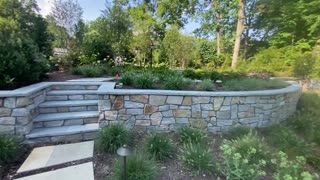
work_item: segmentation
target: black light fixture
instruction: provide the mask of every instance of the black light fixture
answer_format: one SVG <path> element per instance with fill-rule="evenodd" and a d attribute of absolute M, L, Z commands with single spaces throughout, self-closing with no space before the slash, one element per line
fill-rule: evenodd
<path fill-rule="evenodd" d="M 123 180 L 126 180 L 126 162 L 127 156 L 131 155 L 132 154 L 132 150 L 126 145 L 124 145 L 117 150 L 117 154 L 122 157 L 123 157 Z"/>

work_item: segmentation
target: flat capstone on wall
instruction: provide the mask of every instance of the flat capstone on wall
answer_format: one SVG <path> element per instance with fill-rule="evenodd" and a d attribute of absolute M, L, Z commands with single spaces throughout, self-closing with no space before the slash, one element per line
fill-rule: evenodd
<path fill-rule="evenodd" d="M 234 126 L 243 125 L 254 127 L 264 127 L 274 123 L 277 123 L 286 119 L 295 112 L 297 103 L 300 95 L 300 90 L 298 87 L 296 91 L 285 93 L 256 96 L 202 96 L 164 95 L 156 95 L 148 94 L 147 90 L 145 94 L 122 93 L 124 94 L 99 95 L 99 107 L 100 115 L 99 119 L 101 127 L 113 123 L 119 123 L 129 127 L 143 127 L 148 129 L 152 129 L 166 131 L 173 131 L 182 126 L 190 126 L 206 130 L 209 132 L 217 133 L 225 131 Z"/>

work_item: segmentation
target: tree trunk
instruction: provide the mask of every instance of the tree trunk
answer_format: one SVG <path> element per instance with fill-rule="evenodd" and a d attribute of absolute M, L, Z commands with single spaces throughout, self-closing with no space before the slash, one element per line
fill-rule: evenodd
<path fill-rule="evenodd" d="M 243 51 L 244 55 L 243 53 L 244 59 L 245 60 L 247 60 L 247 56 L 249 45 L 249 30 L 250 30 L 248 26 L 245 32 L 245 36 L 244 39 L 245 37 L 244 44 L 244 53 Z"/>
<path fill-rule="evenodd" d="M 233 55 L 231 68 L 234 69 L 236 68 L 236 66 L 238 59 L 240 49 L 241 37 L 243 32 L 244 26 L 244 22 L 243 24 L 244 18 L 244 12 L 245 4 L 245 0 L 241 0 L 239 4 L 238 19 L 237 25 L 236 36 L 234 47 L 234 51 Z"/>
<path fill-rule="evenodd" d="M 219 9 L 220 4 L 219 1 L 220 0 L 214 0 L 213 2 L 213 6 L 214 6 L 216 10 L 215 13 L 215 19 L 218 25 L 218 27 L 216 29 L 216 47 L 217 55 L 219 56 L 221 53 L 221 30 L 220 23 L 222 16 L 221 18 L 221 13 Z"/>

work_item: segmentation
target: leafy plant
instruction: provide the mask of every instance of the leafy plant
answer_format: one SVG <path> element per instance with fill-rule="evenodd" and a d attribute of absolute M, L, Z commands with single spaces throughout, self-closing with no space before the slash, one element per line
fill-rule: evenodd
<path fill-rule="evenodd" d="M 277 154 L 276 159 L 272 159 L 271 162 L 275 167 L 274 170 L 275 168 L 274 178 L 277 180 L 287 180 L 285 179 L 298 180 L 302 179 L 305 180 L 311 180 L 313 179 L 313 175 L 307 171 L 303 170 L 306 163 L 306 159 L 302 156 L 297 156 L 295 160 L 290 161 L 289 159 L 288 161 L 288 156 L 283 152 L 281 151 Z"/>
<path fill-rule="evenodd" d="M 153 133 L 146 138 L 145 147 L 146 151 L 151 155 L 157 160 L 163 160 L 172 156 L 173 152 L 173 142 L 164 134 L 157 133 Z"/>
<path fill-rule="evenodd" d="M 128 72 L 123 73 L 121 77 L 120 82 L 121 82 L 125 85 L 132 85 L 134 83 L 136 72 L 132 71 L 128 71 Z"/>
<path fill-rule="evenodd" d="M 181 75 L 178 75 L 174 76 L 168 76 L 164 82 L 163 81 L 165 89 L 174 90 L 181 90 L 189 85 L 189 81 L 185 81 L 183 77 Z"/>
<path fill-rule="evenodd" d="M 194 70 L 195 69 L 187 68 L 189 69 L 185 69 L 182 73 L 182 74 L 185 78 L 196 79 L 198 78 Z"/>
<path fill-rule="evenodd" d="M 1 135 L 0 136 L 0 165 L 5 165 L 14 161 L 18 155 L 21 150 L 21 146 L 14 137 L 7 136 Z"/>
<path fill-rule="evenodd" d="M 240 138 L 250 133 L 253 130 L 250 127 L 246 126 L 238 126 L 231 128 L 225 135 L 227 139 L 233 139 Z"/>
<path fill-rule="evenodd" d="M 180 158 L 184 165 L 190 169 L 195 175 L 199 175 L 201 173 L 205 173 L 210 174 L 214 173 L 217 169 L 213 155 L 211 151 L 206 147 L 200 144 L 195 144 L 187 143 L 189 144 L 184 144 L 182 149 L 181 150 L 181 154 Z"/>
<path fill-rule="evenodd" d="M 142 72 L 140 73 L 135 76 L 134 85 L 135 87 L 145 89 L 152 89 L 154 86 L 155 81 L 157 80 L 155 76 L 153 76 L 155 75 L 149 72 Z"/>
<path fill-rule="evenodd" d="M 258 179 L 266 174 L 264 170 L 262 169 L 266 166 L 266 161 L 263 159 L 258 160 L 258 162 L 250 162 L 250 159 L 252 159 L 252 157 L 256 156 L 257 150 L 254 148 L 250 147 L 245 154 L 241 154 L 236 147 L 233 146 L 227 141 L 226 140 L 220 148 L 222 151 L 223 157 L 223 161 L 221 165 L 221 173 L 229 180 L 239 180 Z"/>
<path fill-rule="evenodd" d="M 112 153 L 116 152 L 117 149 L 123 145 L 128 143 L 129 139 L 129 133 L 127 129 L 123 126 L 119 124 L 111 124 L 113 125 L 109 125 L 102 128 L 99 138 L 99 144 L 101 149 L 106 152 L 112 152 Z"/>
<path fill-rule="evenodd" d="M 184 143 L 185 144 L 191 143 L 194 144 L 203 144 L 207 142 L 207 134 L 206 134 L 202 131 L 201 130 L 189 127 L 182 127 L 180 128 L 179 128 L 177 132 L 178 132 L 180 138 L 180 142 Z"/>
<path fill-rule="evenodd" d="M 211 91 L 214 89 L 214 86 L 212 82 L 210 81 L 212 80 L 206 79 L 202 81 L 198 86 L 198 87 L 200 90 Z"/>
<path fill-rule="evenodd" d="M 152 180 L 157 179 L 158 175 L 158 167 L 156 163 L 153 159 L 148 159 L 148 157 L 143 154 L 139 153 L 136 153 L 128 157 L 127 166 L 127 180 Z M 123 162 L 122 158 L 119 158 L 116 162 L 113 168 L 113 179 L 118 180 L 122 180 L 123 178 Z"/>
<path fill-rule="evenodd" d="M 225 141 L 224 144 L 226 144 L 230 146 L 238 153 L 243 156 L 246 156 L 250 164 L 251 163 L 260 163 L 258 162 L 262 159 L 266 159 L 268 155 L 268 149 L 262 140 L 259 139 L 256 133 L 250 132 L 247 134 L 242 136 L 235 139 L 229 141 Z M 255 153 L 252 153 L 249 151 L 248 150 L 250 149 L 255 149 Z M 250 153 L 250 157 L 249 154 L 250 152 L 251 154 Z"/>

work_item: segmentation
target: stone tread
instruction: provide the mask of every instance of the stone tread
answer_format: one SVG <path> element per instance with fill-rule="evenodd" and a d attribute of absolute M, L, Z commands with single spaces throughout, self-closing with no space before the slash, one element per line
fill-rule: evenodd
<path fill-rule="evenodd" d="M 83 106 L 98 105 L 98 100 L 70 100 L 66 101 L 48 101 L 40 104 L 39 107 L 70 107 Z"/>
<path fill-rule="evenodd" d="M 52 90 L 54 91 L 50 91 L 46 94 L 49 95 L 90 95 L 88 94 L 93 95 L 97 94 L 97 90 Z"/>
<path fill-rule="evenodd" d="M 99 116 L 99 112 L 97 111 L 82 111 L 78 112 L 73 112 L 59 113 L 55 113 L 41 114 L 37 116 L 37 117 L 32 120 L 35 122 L 52 121 L 60 120 L 73 119 L 97 117 Z"/>
<path fill-rule="evenodd" d="M 27 135 L 26 134 L 26 138 L 32 139 L 33 138 L 50 137 L 57 136 L 61 136 L 75 134 L 91 132 L 99 130 L 99 126 L 98 122 L 93 124 L 78 125 L 70 126 L 55 127 L 49 128 L 39 128 L 33 129 L 31 133 Z"/>

